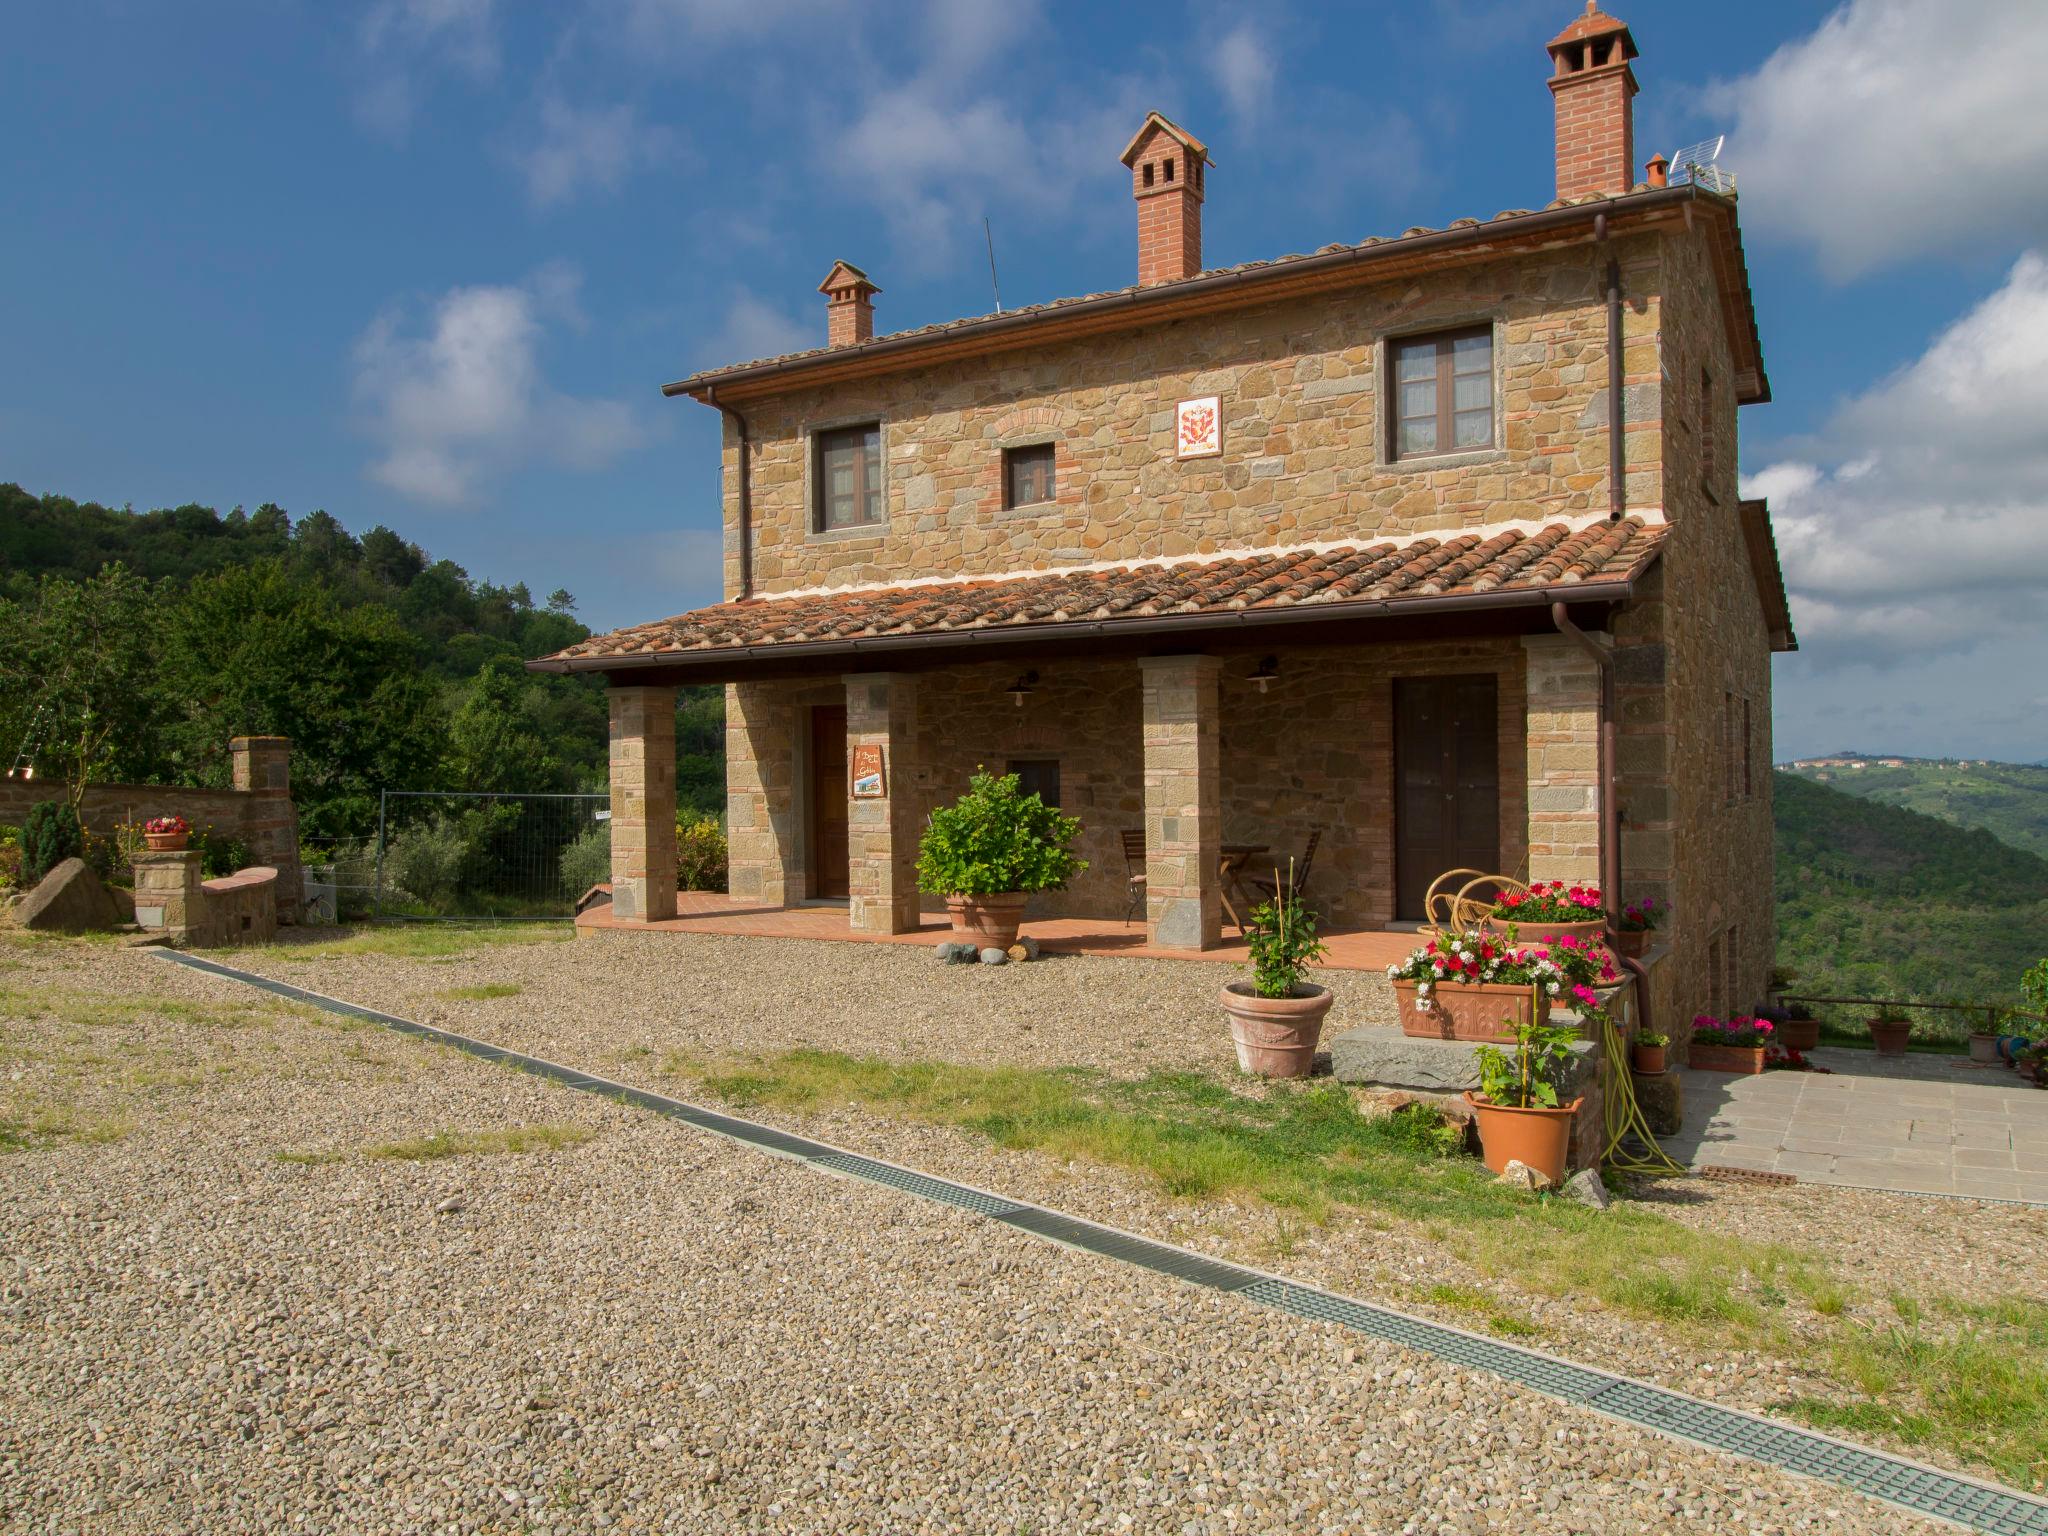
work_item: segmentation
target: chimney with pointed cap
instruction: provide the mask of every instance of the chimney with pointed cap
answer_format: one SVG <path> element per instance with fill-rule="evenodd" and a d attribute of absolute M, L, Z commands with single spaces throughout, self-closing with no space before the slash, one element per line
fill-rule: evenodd
<path fill-rule="evenodd" d="M 838 260 L 817 290 L 828 298 L 828 344 L 835 348 L 867 342 L 874 336 L 872 295 L 881 292 L 862 270 L 843 260 Z"/>
<path fill-rule="evenodd" d="M 1574 200 L 1598 193 L 1624 193 L 1632 187 L 1634 170 L 1632 100 L 1638 89 L 1630 61 L 1639 53 L 1626 24 L 1599 11 L 1595 0 L 1586 0 L 1585 11 L 1547 45 L 1553 67 L 1549 84 L 1554 96 L 1556 127 L 1556 182 L 1558 199 Z"/>
<path fill-rule="evenodd" d="M 1120 158 L 1131 169 L 1138 216 L 1138 283 L 1149 285 L 1191 277 L 1202 271 L 1201 207 L 1205 196 L 1205 169 L 1210 163 L 1205 145 L 1157 112 L 1150 112 Z"/>

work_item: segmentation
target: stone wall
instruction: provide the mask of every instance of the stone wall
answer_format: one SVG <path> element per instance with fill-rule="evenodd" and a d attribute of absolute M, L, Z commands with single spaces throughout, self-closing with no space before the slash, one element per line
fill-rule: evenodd
<path fill-rule="evenodd" d="M 1461 640 L 1217 653 L 1218 841 L 1267 845 L 1271 862 L 1282 866 L 1322 830 L 1309 892 L 1328 923 L 1340 926 L 1378 925 L 1394 917 L 1393 685 L 1395 677 L 1490 672 L 1498 679 L 1501 866 L 1511 873 L 1527 867 L 1529 815 L 1522 647 L 1512 636 Z M 1121 916 L 1126 907 L 1127 874 L 1120 833 L 1147 826 L 1141 663 L 1136 659 L 997 662 L 906 675 L 915 687 L 914 725 L 888 764 L 894 827 L 914 842 L 931 808 L 957 798 L 978 766 L 1001 772 L 1018 760 L 1053 759 L 1059 764 L 1062 807 L 1084 825 L 1075 849 L 1090 865 L 1068 890 L 1034 899 L 1037 916 Z M 780 903 L 804 898 L 808 868 L 804 806 L 809 707 L 847 702 L 848 685 L 835 677 L 737 686 L 728 690 L 728 809 L 732 894 L 738 899 Z M 1280 676 L 1264 693 L 1249 679 L 1265 654 L 1275 655 Z M 1022 706 L 1012 701 L 1009 687 L 1027 669 L 1039 674 Z"/>
<path fill-rule="evenodd" d="M 1587 246 L 1384 284 L 879 379 L 806 389 L 750 405 L 756 590 L 764 595 L 812 586 L 887 581 L 944 573 L 995 572 L 1488 525 L 1505 520 L 1585 518 L 1605 511 L 1607 458 L 1604 258 Z M 1497 382 L 1495 447 L 1463 454 L 1390 463 L 1384 429 L 1385 338 L 1483 321 L 1494 325 Z M 887 482 L 885 523 L 877 528 L 814 532 L 810 433 L 879 419 Z M 1628 505 L 1654 513 L 1663 499 L 1656 447 L 1661 400 L 1654 305 L 1635 304 L 1626 322 L 1629 435 L 1643 441 L 1631 454 Z M 1056 450 L 1056 501 L 1017 510 L 1003 508 L 1001 448 L 1050 441 Z M 1225 423 L 1221 457 L 1176 460 L 1172 444 L 1176 400 L 1218 395 Z M 736 439 L 729 422 L 724 452 L 728 595 L 738 591 Z M 1656 292 L 1660 245 L 1648 235 L 1620 243 L 1630 293 Z"/>
<path fill-rule="evenodd" d="M 224 789 L 121 783 L 87 784 L 80 807 L 81 822 L 92 834 L 112 840 L 119 828 L 162 816 L 182 816 L 192 827 L 244 843 L 252 864 L 277 869 L 276 904 L 280 920 L 291 924 L 299 919 L 303 891 L 295 807 L 290 795 L 288 739 L 280 737 L 236 737 L 230 742 L 234 788 Z M 0 778 L 0 822 L 20 826 L 32 804 L 65 796 L 61 783 Z"/>

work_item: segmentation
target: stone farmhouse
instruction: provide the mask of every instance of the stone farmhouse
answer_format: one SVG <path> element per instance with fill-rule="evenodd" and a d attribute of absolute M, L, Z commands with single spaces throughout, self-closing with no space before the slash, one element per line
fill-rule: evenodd
<path fill-rule="evenodd" d="M 726 685 L 732 898 L 772 906 L 843 901 L 852 929 L 882 935 L 919 926 L 914 851 L 928 810 L 958 794 L 977 765 L 1010 770 L 1082 821 L 1087 874 L 1033 913 L 1118 918 L 1138 872 L 1152 944 L 1208 948 L 1224 933 L 1223 850 L 1239 843 L 1297 857 L 1321 833 L 1307 889 L 1329 928 L 1380 929 L 1419 919 L 1430 882 L 1452 868 L 1588 881 L 1672 907 L 1651 973 L 1659 1018 L 1759 1002 L 1772 958 L 1770 656 L 1795 645 L 1766 506 L 1737 494 L 1737 408 L 1770 398 L 1732 193 L 1672 177 L 1661 155 L 1636 173 L 1631 29 L 1590 5 L 1547 45 L 1556 129 L 1556 197 L 1543 206 L 1218 269 L 1204 267 L 1201 224 L 1213 163 L 1198 137 L 1151 113 L 1121 155 L 1137 217 L 1137 282 L 1106 292 L 886 335 L 874 334 L 875 282 L 844 260 L 826 274 L 824 346 L 699 373 L 664 388 L 723 412 L 724 602 L 591 639 L 533 666 L 604 674 L 611 688 L 614 920 L 651 923 L 675 913 L 673 712 L 678 684 Z"/>

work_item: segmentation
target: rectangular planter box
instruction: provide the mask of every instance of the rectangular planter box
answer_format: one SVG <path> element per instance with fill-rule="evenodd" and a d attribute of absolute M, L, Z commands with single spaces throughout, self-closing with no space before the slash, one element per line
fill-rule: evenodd
<path fill-rule="evenodd" d="M 1537 1024 L 1547 1021 L 1550 1001 L 1528 985 L 1441 983 L 1432 986 L 1426 1009 L 1415 1007 L 1416 982 L 1399 980 L 1393 982 L 1403 1034 L 1417 1038 L 1487 1042 L 1512 1042 L 1516 1028 L 1530 1020 L 1533 1007 Z"/>
<path fill-rule="evenodd" d="M 1744 1048 L 1710 1045 L 1694 1042 L 1689 1046 L 1688 1063 L 1693 1069 L 1725 1072 L 1743 1075 L 1760 1075 L 1764 1069 L 1764 1051 L 1762 1047 Z"/>

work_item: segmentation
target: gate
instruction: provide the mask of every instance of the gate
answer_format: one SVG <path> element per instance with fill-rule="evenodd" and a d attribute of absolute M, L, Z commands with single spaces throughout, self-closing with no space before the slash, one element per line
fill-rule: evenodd
<path fill-rule="evenodd" d="M 426 921 L 507 921 L 572 920 L 578 896 L 610 876 L 609 798 L 604 794 L 384 791 L 380 797 L 378 830 L 374 848 L 373 916 Z"/>

